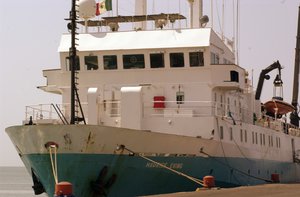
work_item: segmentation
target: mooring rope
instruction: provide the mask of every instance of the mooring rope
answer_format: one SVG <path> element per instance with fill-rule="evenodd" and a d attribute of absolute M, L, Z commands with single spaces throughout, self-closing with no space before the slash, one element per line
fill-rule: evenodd
<path fill-rule="evenodd" d="M 215 158 L 207 153 L 202 150 L 204 149 L 200 149 L 200 153 L 201 153 L 207 156 L 212 159 L 213 159 L 218 162 L 230 168 L 231 169 L 236 171 L 246 176 L 256 179 L 271 183 L 274 181 L 267 179 L 263 178 L 248 174 L 249 173 L 243 172 L 243 171 L 236 168 L 234 168 L 229 164 L 221 161 Z"/>
<path fill-rule="evenodd" d="M 178 175 L 182 176 L 200 185 L 205 187 L 204 182 L 201 180 L 196 178 L 183 173 L 166 166 L 166 165 L 160 163 L 151 159 L 140 154 L 138 154 L 131 150 L 125 147 L 125 145 L 122 145 L 118 146 L 118 149 L 121 150 L 126 150 L 131 153 L 140 157 L 144 159 L 161 167 L 171 171 L 177 174 Z"/>
<path fill-rule="evenodd" d="M 50 145 L 49 148 L 49 152 L 51 163 L 52 171 L 54 179 L 56 184 L 58 184 L 58 178 L 57 163 L 57 147 L 54 145 Z M 53 156 L 52 149 L 54 149 L 54 162 L 53 160 Z"/>

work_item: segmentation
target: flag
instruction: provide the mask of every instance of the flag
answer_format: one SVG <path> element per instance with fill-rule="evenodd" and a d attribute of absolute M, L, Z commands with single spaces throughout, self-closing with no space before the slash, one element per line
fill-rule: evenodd
<path fill-rule="evenodd" d="M 111 11 L 112 9 L 112 0 L 105 0 L 105 7 L 107 11 Z"/>
<path fill-rule="evenodd" d="M 113 10 L 112 9 L 112 0 L 106 0 L 102 1 L 96 4 L 96 16 L 97 16 L 106 12 L 107 11 Z"/>

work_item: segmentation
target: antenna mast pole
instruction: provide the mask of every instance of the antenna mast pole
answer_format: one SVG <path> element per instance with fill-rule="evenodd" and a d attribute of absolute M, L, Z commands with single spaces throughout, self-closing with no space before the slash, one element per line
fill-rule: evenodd
<path fill-rule="evenodd" d="M 298 21 L 297 38 L 295 52 L 295 59 L 294 72 L 293 91 L 292 100 L 292 104 L 295 108 L 295 111 L 291 113 L 290 118 L 291 125 L 292 124 L 296 126 L 299 126 L 298 106 L 298 101 L 299 83 L 299 75 L 300 57 L 299 59 L 300 51 L 300 8 L 299 6 L 298 17 Z"/>
<path fill-rule="evenodd" d="M 75 124 L 75 97 L 76 91 L 75 76 L 77 60 L 76 47 L 76 22 L 77 18 L 76 7 L 76 0 L 72 0 L 72 5 L 70 13 L 70 17 L 71 23 L 69 23 L 69 28 L 71 31 L 71 46 L 69 50 L 70 65 L 71 75 L 71 117 L 70 124 Z"/>

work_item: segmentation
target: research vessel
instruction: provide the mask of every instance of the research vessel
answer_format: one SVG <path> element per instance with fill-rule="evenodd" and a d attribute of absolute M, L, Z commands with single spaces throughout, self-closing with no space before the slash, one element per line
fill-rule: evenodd
<path fill-rule="evenodd" d="M 62 95 L 62 104 L 27 106 L 24 124 L 5 129 L 24 164 L 32 176 L 35 195 L 45 192 L 53 197 L 56 182 L 67 181 L 73 184 L 73 194 L 77 197 L 112 196 L 136 196 L 185 191 L 192 191 L 202 186 L 202 177 L 213 176 L 217 187 L 230 187 L 278 182 L 287 183 L 300 181 L 300 139 L 299 120 L 297 113 L 298 90 L 294 89 L 293 104 L 283 101 L 282 92 L 281 65 L 277 60 L 261 72 L 258 85 L 255 92 L 247 71 L 236 63 L 235 50 L 233 42 L 217 34 L 211 27 L 207 27 L 208 17 L 202 15 L 202 0 L 187 1 L 190 7 L 190 16 L 185 16 L 179 13 L 148 14 L 145 0 L 136 0 L 136 12 L 134 16 L 125 16 L 121 15 L 101 17 L 103 10 L 111 10 L 111 0 L 98 3 L 90 0 L 80 1 L 78 11 L 73 0 L 68 27 L 71 33 L 62 35 L 58 51 L 60 56 L 60 69 L 43 70 L 43 75 L 47 80 L 46 85 L 37 87 L 47 92 Z M 270 95 L 270 101 L 263 103 L 260 98 L 264 81 L 270 71 L 278 71 L 274 84 L 274 95 Z M 132 23 L 131 30 L 121 31 L 122 25 Z M 177 25 L 182 21 L 189 21 L 189 27 Z M 83 26 L 83 33 L 77 33 L 76 29 L 79 24 Z M 295 70 L 295 82 L 300 71 Z M 288 114 L 292 114 L 292 121 L 288 121 Z M 93 18 L 100 13 L 100 17 Z"/>

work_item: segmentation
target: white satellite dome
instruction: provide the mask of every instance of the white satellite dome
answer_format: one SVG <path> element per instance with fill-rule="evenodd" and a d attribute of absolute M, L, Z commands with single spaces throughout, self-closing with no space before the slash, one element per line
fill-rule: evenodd
<path fill-rule="evenodd" d="M 79 0 L 78 5 L 78 13 L 80 18 L 87 19 L 95 17 L 96 9 L 96 4 L 95 0 Z"/>

